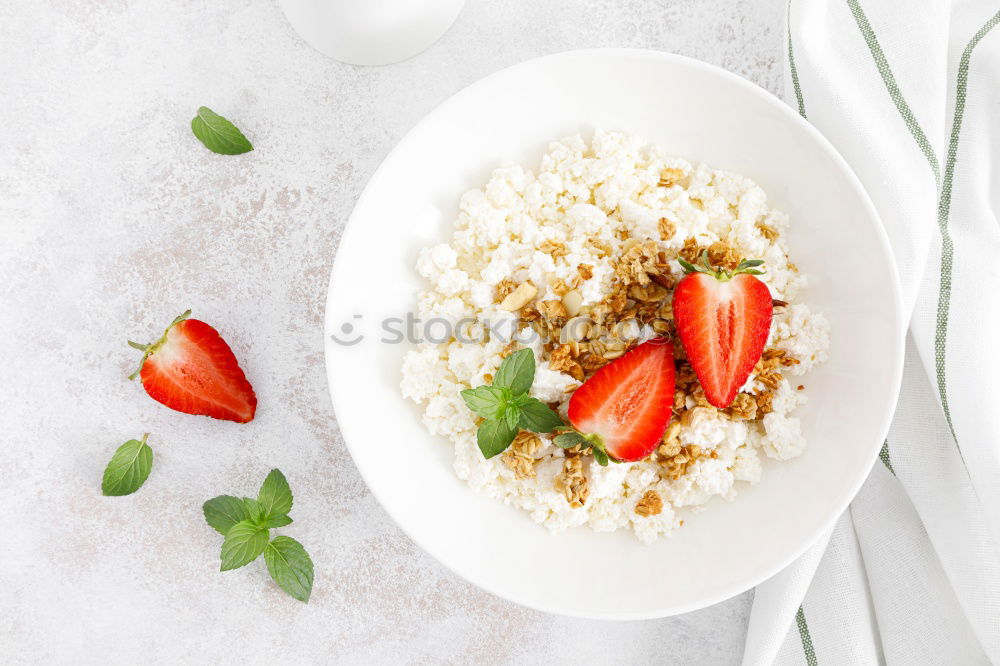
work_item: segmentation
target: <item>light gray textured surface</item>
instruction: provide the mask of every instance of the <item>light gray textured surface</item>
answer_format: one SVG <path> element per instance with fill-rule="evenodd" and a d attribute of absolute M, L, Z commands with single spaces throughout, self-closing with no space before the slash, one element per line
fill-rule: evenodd
<path fill-rule="evenodd" d="M 705 59 L 776 91 L 780 86 L 783 4 L 775 0 L 471 0 L 451 32 L 424 54 L 396 66 L 369 69 L 337 64 L 298 40 L 273 1 L 175 2 L 40 0 L 0 6 L 0 290 L 0 352 L 6 371 L 0 394 L 0 498 L 6 511 L 0 549 L 0 639 L 6 661 L 74 663 L 288 662 L 395 663 L 734 663 L 742 652 L 750 594 L 683 617 L 630 623 L 592 622 L 549 616 L 511 605 L 457 578 L 415 547 L 385 515 L 367 491 L 340 440 L 327 393 L 322 350 L 322 317 L 329 270 L 346 218 L 363 185 L 385 154 L 423 115 L 458 89 L 502 67 L 543 54 L 584 47 L 623 46 L 663 49 Z M 138 361 L 125 339 L 147 340 L 187 306 L 221 331 L 233 347 L 261 402 L 256 420 L 244 426 L 170 412 L 125 378 Z M 261 561 L 225 575 L 217 572 L 220 538 L 201 520 L 200 503 L 223 492 L 250 494 L 274 465 L 284 470 L 296 494 L 295 523 L 279 531 L 303 541 L 317 565 L 314 596 L 308 606 L 289 599 L 270 582 Z M 155 453 L 154 473 L 140 492 L 124 499 L 100 497 L 100 472 L 117 445 L 148 430 Z M 202 103 L 236 121 L 257 148 L 242 157 L 212 156 L 191 135 L 188 121 Z"/>

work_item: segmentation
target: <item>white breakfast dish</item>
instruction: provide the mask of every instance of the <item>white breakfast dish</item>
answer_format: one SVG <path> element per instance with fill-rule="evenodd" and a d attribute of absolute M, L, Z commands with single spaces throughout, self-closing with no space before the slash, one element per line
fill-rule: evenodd
<path fill-rule="evenodd" d="M 646 544 L 675 530 L 714 497 L 734 500 L 742 483 L 758 483 L 763 456 L 784 461 L 801 455 L 807 444 L 794 411 L 807 400 L 803 375 L 827 357 L 829 322 L 796 299 L 808 280 L 790 261 L 784 237 L 790 223 L 786 215 L 768 205 L 766 194 L 750 179 L 666 155 L 638 137 L 597 129 L 591 142 L 578 135 L 552 142 L 538 166 L 505 165 L 495 170 L 487 184 L 462 195 L 454 233 L 448 242 L 422 248 L 415 268 L 428 282 L 418 298 L 417 317 L 468 323 L 457 340 L 420 343 L 403 358 L 401 393 L 422 406 L 424 423 L 430 434 L 448 438 L 455 447 L 455 473 L 477 491 L 528 511 L 532 519 L 555 532 L 584 524 L 599 532 L 630 529 Z M 675 405 L 663 444 L 645 460 L 602 467 L 586 454 L 580 462 L 552 443 L 553 433 L 519 436 L 504 454 L 486 459 L 477 444 L 477 422 L 459 392 L 490 382 L 505 354 L 525 346 L 533 350 L 537 368 L 531 394 L 565 416 L 572 393 L 599 368 L 639 343 L 662 334 L 672 339 L 679 354 L 671 304 L 672 292 L 683 273 L 678 256 L 694 264 L 705 253 L 732 271 L 741 259 L 763 259 L 763 279 L 773 299 L 779 299 L 762 361 L 732 405 L 720 410 L 708 403 L 688 361 L 678 358 Z M 512 292 L 530 284 L 522 299 Z"/>
<path fill-rule="evenodd" d="M 780 101 L 732 75 L 691 60 L 650 52 L 609 50 L 560 54 L 507 69 L 457 94 L 418 125 L 383 163 L 356 207 L 335 263 L 327 309 L 327 332 L 341 336 L 344 322 L 358 325 L 367 337 L 352 347 L 326 343 L 331 387 L 340 425 L 360 471 L 382 504 L 412 538 L 456 572 L 503 597 L 547 611 L 604 618 L 656 617 L 697 608 L 741 592 L 783 568 L 835 520 L 864 479 L 888 427 L 901 369 L 903 327 L 894 267 L 874 211 L 853 175 L 827 143 Z M 402 399 L 398 387 L 402 358 L 411 347 L 381 343 L 380 320 L 412 311 L 424 282 L 413 269 L 420 249 L 450 239 L 461 193 L 484 183 L 492 169 L 506 162 L 535 164 L 552 139 L 579 133 L 590 136 L 596 127 L 628 131 L 673 154 L 749 177 L 763 187 L 772 205 L 789 214 L 788 251 L 810 281 L 798 300 L 823 313 L 831 324 L 830 358 L 807 375 L 809 402 L 795 412 L 809 446 L 801 457 L 775 465 L 765 460 L 761 483 L 742 490 L 734 503 L 713 500 L 702 514 L 671 536 L 646 547 L 626 532 L 599 533 L 576 527 L 552 537 L 517 510 L 471 492 L 452 472 L 452 449 L 444 438 L 428 435 L 417 408 Z M 656 575 L 671 570 L 685 572 L 682 576 Z"/>

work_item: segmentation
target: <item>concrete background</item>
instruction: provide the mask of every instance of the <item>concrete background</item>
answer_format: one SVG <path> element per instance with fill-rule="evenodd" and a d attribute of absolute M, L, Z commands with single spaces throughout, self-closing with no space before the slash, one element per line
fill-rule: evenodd
<path fill-rule="evenodd" d="M 291 30 L 274 0 L 143 2 L 139 0 L 38 0 L 0 5 L 0 353 L 6 374 L 0 389 L 0 499 L 5 513 L 0 539 L 0 639 L 6 663 L 323 663 L 735 663 L 742 652 L 751 593 L 689 615 L 656 621 L 609 623 L 553 617 L 511 605 L 455 577 L 414 546 L 371 498 L 343 446 L 330 405 L 323 365 L 322 317 L 329 270 L 351 206 L 380 160 L 421 117 L 457 90 L 502 67 L 544 54 L 585 47 L 622 46 L 670 50 L 723 66 L 776 93 L 781 86 L 784 5 L 777 0 L 471 0 L 444 39 L 411 61 L 376 69 L 339 64 L 312 50 Z M 186 307 L 219 329 L 233 347 L 261 402 L 256 420 L 244 426 L 170 412 L 147 398 L 138 384 L 125 380 L 139 359 L 125 339 L 148 340 Z M 272 584 L 261 561 L 225 575 L 218 572 L 219 537 L 202 522 L 200 503 L 220 493 L 253 494 L 270 467 L 282 468 L 295 492 L 294 524 L 279 531 L 303 542 L 316 564 L 316 584 L 308 606 L 292 600 Z M 102 469 L 119 443 L 149 431 L 155 468 L 141 492 L 126 498 L 102 498 L 99 488 Z M 233 119 L 257 147 L 242 157 L 213 156 L 192 137 L 188 123 L 200 104 Z"/>

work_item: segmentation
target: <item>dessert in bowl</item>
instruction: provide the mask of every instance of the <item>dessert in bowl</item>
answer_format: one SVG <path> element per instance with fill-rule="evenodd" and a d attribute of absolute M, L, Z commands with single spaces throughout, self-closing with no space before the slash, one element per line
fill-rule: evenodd
<path fill-rule="evenodd" d="M 903 325 L 897 280 L 884 232 L 862 187 L 832 146 L 782 102 L 740 78 L 687 58 L 643 51 L 601 50 L 560 54 L 518 65 L 472 85 L 429 114 L 387 157 L 360 198 L 337 251 L 326 310 L 327 366 L 339 427 L 362 476 L 387 512 L 421 546 L 464 578 L 513 601 L 552 612 L 603 618 L 657 617 L 701 607 L 747 589 L 786 566 L 830 527 L 863 482 L 888 428 L 900 377 Z M 594 435 L 572 419 L 572 397 L 601 371 L 661 338 L 673 345 L 675 396 L 658 445 L 639 461 L 599 463 L 593 444 L 562 447 L 553 442 L 560 434 Z M 678 285 L 693 275 L 718 280 L 697 269 L 750 276 L 765 285 L 774 302 L 758 360 L 728 406 L 711 404 L 723 381 L 702 382 L 672 321 Z M 528 397 L 554 411 L 567 430 L 540 432 L 520 428 L 504 449 L 487 458 L 478 443 L 479 420 L 460 392 L 493 386 L 502 361 L 527 348 L 534 365 Z M 470 309 L 475 322 L 484 311 L 536 334 L 508 349 L 508 342 L 479 340 L 452 324 Z M 562 339 L 572 311 L 609 327 L 614 335 Z M 575 174 L 590 159 L 595 172 Z M 764 263 L 738 269 L 743 259 Z"/>
<path fill-rule="evenodd" d="M 794 410 L 808 399 L 803 375 L 826 358 L 830 327 L 825 318 L 797 300 L 808 279 L 790 259 L 785 239 L 789 218 L 769 205 L 766 194 L 750 179 L 666 155 L 662 150 L 625 133 L 597 130 L 590 142 L 577 135 L 551 143 L 536 169 L 509 164 L 496 169 L 484 187 L 463 194 L 451 241 L 422 248 L 415 268 L 428 282 L 417 301 L 419 318 L 446 320 L 455 333 L 446 343 L 423 341 L 403 361 L 402 394 L 423 406 L 423 420 L 430 434 L 448 438 L 455 448 L 455 472 L 475 490 L 527 511 L 532 519 L 555 531 L 584 524 L 600 532 L 631 528 L 644 543 L 672 532 L 715 497 L 734 500 L 741 481 L 752 485 L 761 479 L 762 457 L 784 460 L 800 456 L 807 444 Z M 753 262 L 767 298 L 766 344 L 748 362 L 752 370 L 738 379 L 739 391 L 712 404 L 688 355 L 699 350 L 680 341 L 674 315 L 675 291 L 688 266 L 702 264 L 731 275 L 745 261 Z M 660 443 L 612 466 L 595 461 L 593 446 L 561 448 L 554 441 L 577 390 L 599 370 L 649 340 L 660 338 L 672 344 L 668 405 L 656 423 Z M 481 450 L 477 434 L 489 412 L 477 413 L 465 405 L 461 392 L 491 383 L 503 360 L 519 348 L 531 349 L 536 367 L 529 394 L 561 415 L 548 433 L 515 428 L 507 447 Z M 724 360 L 738 365 L 738 354 Z M 647 386 L 629 387 L 641 394 Z"/>

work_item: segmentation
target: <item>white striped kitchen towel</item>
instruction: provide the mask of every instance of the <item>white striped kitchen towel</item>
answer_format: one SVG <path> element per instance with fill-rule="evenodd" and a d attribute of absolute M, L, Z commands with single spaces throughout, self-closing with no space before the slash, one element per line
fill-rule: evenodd
<path fill-rule="evenodd" d="M 788 10 L 787 100 L 831 141 L 852 166 L 871 195 L 891 239 L 911 317 L 903 385 L 895 419 L 880 458 L 862 489 L 830 535 L 789 568 L 757 588 L 744 656 L 744 664 L 1000 664 L 1000 132 L 1000 8 L 997 0 L 791 0 Z"/>

